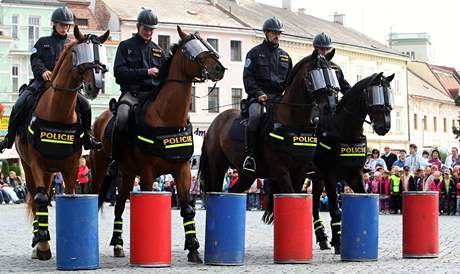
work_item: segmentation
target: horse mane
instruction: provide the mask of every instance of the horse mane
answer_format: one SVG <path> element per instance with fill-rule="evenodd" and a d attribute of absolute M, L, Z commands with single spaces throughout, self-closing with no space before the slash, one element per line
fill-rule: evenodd
<path fill-rule="evenodd" d="M 159 78 L 162 83 L 164 82 L 164 81 L 167 77 L 169 72 L 173 57 L 178 49 L 181 42 L 180 40 L 179 42 L 172 45 L 170 47 L 166 52 L 165 57 L 160 68 L 159 69 Z"/>
<path fill-rule="evenodd" d="M 311 60 L 311 55 L 310 55 L 303 58 L 298 62 L 296 64 L 288 75 L 286 83 L 286 87 L 290 86 L 294 80 L 296 75 L 300 72 L 300 70 L 304 68 Z"/>
<path fill-rule="evenodd" d="M 338 109 L 342 108 L 349 100 L 354 100 L 356 103 L 356 101 L 359 97 L 358 93 L 362 92 L 362 90 L 366 88 L 370 85 L 377 75 L 377 73 L 375 73 L 370 76 L 359 81 L 346 92 L 345 93 L 342 97 L 337 106 Z"/>
<path fill-rule="evenodd" d="M 58 60 L 55 65 L 52 72 L 51 81 L 53 81 L 54 80 L 56 76 L 66 57 L 71 50 L 78 42 L 77 40 L 71 40 L 70 42 L 64 45 L 64 48 L 60 54 Z"/>

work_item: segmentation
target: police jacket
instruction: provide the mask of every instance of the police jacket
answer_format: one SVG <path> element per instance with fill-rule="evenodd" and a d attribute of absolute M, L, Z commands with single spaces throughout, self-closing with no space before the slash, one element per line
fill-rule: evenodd
<path fill-rule="evenodd" d="M 286 87 L 286 83 L 287 77 L 292 68 L 292 61 L 287 52 L 277 47 L 272 47 L 274 46 L 265 39 L 264 42 L 256 46 L 247 53 L 243 74 L 244 87 L 246 92 L 250 98 L 256 98 L 262 95 L 267 94 L 270 98 L 270 95 L 281 95 Z"/>
<path fill-rule="evenodd" d="M 158 45 L 151 41 L 147 42 L 137 34 L 133 36 L 133 37 L 121 42 L 118 47 L 114 63 L 114 74 L 116 81 L 116 83 L 120 85 L 122 94 L 128 91 L 138 91 L 145 92 L 153 90 L 159 83 L 160 79 L 156 76 L 150 76 L 147 72 L 149 68 L 155 67 L 159 69 L 164 61 L 165 57 L 162 49 Z"/>
<path fill-rule="evenodd" d="M 65 45 L 71 39 L 68 39 L 67 35 L 61 35 L 54 31 L 51 36 L 42 37 L 37 41 L 32 49 L 31 60 L 31 65 L 35 80 L 43 81 L 42 75 L 46 70 L 52 71 L 56 62 L 60 55 Z"/>

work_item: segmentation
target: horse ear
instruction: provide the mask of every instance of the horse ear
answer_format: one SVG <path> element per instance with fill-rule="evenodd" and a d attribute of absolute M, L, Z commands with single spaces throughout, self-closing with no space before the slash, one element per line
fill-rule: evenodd
<path fill-rule="evenodd" d="M 181 27 L 178 25 L 177 26 L 177 31 L 181 39 L 184 39 L 187 35 L 186 33 L 182 31 Z"/>
<path fill-rule="evenodd" d="M 74 28 L 74 36 L 76 40 L 80 42 L 84 40 L 85 39 L 83 33 L 79 30 L 78 25 L 75 25 Z"/>
<path fill-rule="evenodd" d="M 110 32 L 110 30 L 107 30 L 104 34 L 98 37 L 98 41 L 102 44 L 108 39 Z"/>
<path fill-rule="evenodd" d="M 395 75 L 394 73 L 390 75 L 391 76 L 386 77 L 387 82 L 389 83 L 394 79 Z"/>
<path fill-rule="evenodd" d="M 327 56 L 325 56 L 328 61 L 332 60 L 333 56 L 334 58 L 335 53 L 335 49 L 334 48 L 327 54 L 325 55 Z"/>

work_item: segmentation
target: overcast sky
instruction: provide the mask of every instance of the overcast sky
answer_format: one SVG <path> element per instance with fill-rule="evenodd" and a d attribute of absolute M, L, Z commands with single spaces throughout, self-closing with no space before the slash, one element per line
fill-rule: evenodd
<path fill-rule="evenodd" d="M 460 2 L 444 0 L 430 1 L 425 0 L 417 1 L 393 0 L 380 1 L 370 0 L 319 0 L 315 1 L 307 0 L 292 0 L 293 9 L 296 10 L 301 7 L 306 8 L 306 13 L 327 20 L 332 20 L 334 12 L 345 14 L 345 25 L 355 29 L 387 45 L 388 34 L 390 31 L 397 32 L 427 32 L 431 37 L 433 59 L 433 63 L 439 65 L 453 66 L 460 71 L 460 31 L 458 30 L 460 26 Z M 258 0 L 256 1 L 277 6 L 281 6 L 282 0 Z"/>

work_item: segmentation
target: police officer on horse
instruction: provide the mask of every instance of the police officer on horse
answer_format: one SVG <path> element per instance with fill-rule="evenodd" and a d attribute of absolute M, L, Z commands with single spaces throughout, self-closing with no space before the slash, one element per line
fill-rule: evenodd
<path fill-rule="evenodd" d="M 128 133 L 131 116 L 133 108 L 143 103 L 146 99 L 150 98 L 154 99 L 159 91 L 159 87 L 161 82 L 159 70 L 165 58 L 164 51 L 155 43 L 151 39 L 158 22 L 157 16 L 149 9 L 142 8 L 137 17 L 137 26 L 138 32 L 133 37 L 121 42 L 117 50 L 114 65 L 114 76 L 121 89 L 121 95 L 117 106 L 115 128 L 112 144 L 112 160 L 111 168 L 113 168 L 118 158 L 118 141 L 120 133 Z"/>
<path fill-rule="evenodd" d="M 74 24 L 74 16 L 70 10 L 66 7 L 59 7 L 52 13 L 51 20 L 53 23 L 53 31 L 51 36 L 42 37 L 36 43 L 32 49 L 31 59 L 31 65 L 34 77 L 29 86 L 23 85 L 20 90 L 20 94 L 12 109 L 8 127 L 8 132 L 4 139 L 0 143 L 0 152 L 12 147 L 19 128 L 24 125 L 28 112 L 33 106 L 35 101 L 44 90 L 44 84 L 51 80 L 53 69 L 66 43 L 70 41 L 67 35 L 71 25 Z M 91 135 L 91 108 L 87 99 L 82 95 L 78 93 L 77 100 L 77 110 L 80 115 L 84 132 L 83 142 L 85 149 L 102 149 L 102 144 Z"/>
<path fill-rule="evenodd" d="M 271 17 L 266 20 L 263 25 L 263 29 L 265 36 L 264 41 L 250 50 L 247 55 L 244 68 L 243 77 L 245 90 L 248 95 L 249 109 L 249 117 L 246 130 L 245 143 L 245 149 L 246 157 L 243 164 L 243 169 L 250 172 L 256 172 L 255 153 L 259 127 L 265 103 L 269 100 L 275 100 L 279 99 L 284 91 L 287 77 L 292 68 L 292 61 L 287 52 L 279 48 L 279 41 L 281 33 L 284 31 L 282 22 L 277 17 Z"/>

